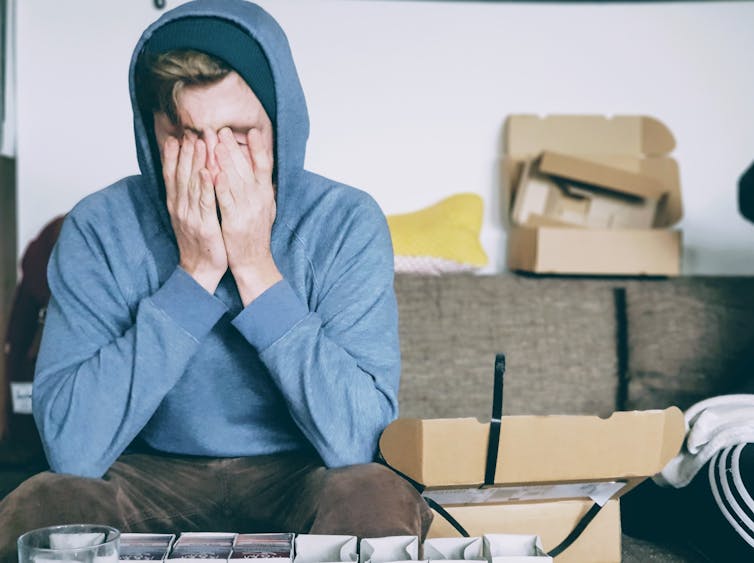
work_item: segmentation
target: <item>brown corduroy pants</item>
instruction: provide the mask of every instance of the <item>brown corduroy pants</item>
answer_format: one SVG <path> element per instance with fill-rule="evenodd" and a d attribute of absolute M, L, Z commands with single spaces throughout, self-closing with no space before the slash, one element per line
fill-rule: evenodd
<path fill-rule="evenodd" d="M 377 537 L 393 535 L 417 535 L 423 539 L 431 523 L 432 512 L 411 485 L 388 468 L 375 463 L 332 469 L 325 469 L 317 459 L 298 453 L 290 453 L 246 458 L 206 458 L 133 454 L 122 456 L 100 480 L 47 472 L 41 473 L 27 480 L 0 503 L 0 562 L 16 561 L 16 541 L 19 535 L 34 528 L 69 523 L 94 523 L 111 525 L 125 532 L 175 533 L 184 531 L 237 532 L 286 532 L 355 535 L 361 537 Z"/>

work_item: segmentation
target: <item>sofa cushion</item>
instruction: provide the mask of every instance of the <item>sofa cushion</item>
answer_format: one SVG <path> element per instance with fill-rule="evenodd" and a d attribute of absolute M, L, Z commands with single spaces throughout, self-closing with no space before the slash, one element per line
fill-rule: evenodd
<path fill-rule="evenodd" d="M 754 278 L 694 277 L 628 283 L 626 289 L 628 348 L 628 387 L 626 407 L 630 409 L 663 408 L 674 403 L 684 409 L 701 399 L 717 394 L 735 392 L 751 392 L 754 372 Z"/>
<path fill-rule="evenodd" d="M 505 380 L 504 414 L 609 414 L 614 410 L 617 387 L 616 324 L 612 282 L 578 279 L 530 278 L 510 275 L 480 276 L 467 275 L 423 276 L 397 275 L 395 284 L 399 307 L 401 347 L 403 365 L 400 398 L 401 417 L 490 417 L 494 360 L 497 352 L 506 353 L 508 367 Z"/>

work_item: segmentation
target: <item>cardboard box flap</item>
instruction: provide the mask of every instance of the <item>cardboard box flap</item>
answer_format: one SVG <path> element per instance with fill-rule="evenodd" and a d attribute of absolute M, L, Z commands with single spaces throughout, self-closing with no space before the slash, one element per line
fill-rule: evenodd
<path fill-rule="evenodd" d="M 495 483 L 502 485 L 625 479 L 650 476 L 660 471 L 679 451 L 685 435 L 685 425 L 682 412 L 675 406 L 662 411 L 615 412 L 607 420 L 594 416 L 509 416 L 502 419 Z M 471 418 L 457 419 L 398 419 L 386 428 L 380 440 L 381 453 L 387 463 L 410 478 L 428 487 L 477 486 L 483 484 L 490 424 Z"/>
<path fill-rule="evenodd" d="M 587 158 L 550 151 L 544 151 L 539 159 L 538 166 L 540 172 L 550 175 L 575 181 L 582 184 L 593 185 L 629 196 L 652 200 L 659 200 L 668 191 L 661 181 L 647 174 L 627 170 L 623 168 L 612 166 Z"/>
<path fill-rule="evenodd" d="M 535 115 L 510 115 L 506 123 L 506 129 L 504 134 L 505 152 L 515 158 L 527 158 L 546 150 L 570 153 L 615 154 L 657 156 L 668 154 L 675 148 L 675 140 L 670 130 L 659 120 L 646 116 L 619 116 L 609 117 L 597 115 L 553 115 L 542 117 Z"/>

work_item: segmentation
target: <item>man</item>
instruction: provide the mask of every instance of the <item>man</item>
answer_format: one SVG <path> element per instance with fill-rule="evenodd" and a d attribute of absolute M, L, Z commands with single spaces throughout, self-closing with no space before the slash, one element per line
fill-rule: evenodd
<path fill-rule="evenodd" d="M 200 0 L 170 11 L 145 31 L 132 56 L 130 80 L 140 176 L 127 178 L 85 199 L 68 215 L 47 272 L 52 295 L 33 390 L 34 413 L 52 470 L 29 479 L 0 504 L 0 557 L 12 560 L 16 536 L 31 528 L 69 522 L 94 521 L 137 532 L 208 530 L 348 533 L 363 536 L 426 533 L 432 514 L 410 484 L 373 462 L 380 432 L 396 415 L 400 364 L 390 238 L 383 215 L 370 196 L 303 170 L 308 121 L 304 98 L 284 33 L 263 9 L 241 0 Z"/>

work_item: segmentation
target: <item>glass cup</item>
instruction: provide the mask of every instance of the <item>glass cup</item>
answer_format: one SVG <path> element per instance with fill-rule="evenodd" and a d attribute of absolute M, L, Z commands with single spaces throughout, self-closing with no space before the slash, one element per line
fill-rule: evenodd
<path fill-rule="evenodd" d="M 119 563 L 119 550 L 120 532 L 115 528 L 103 525 L 81 524 L 70 524 L 43 528 L 30 531 L 25 533 L 19 537 L 17 542 L 19 563 L 77 562 L 92 563 Z"/>

